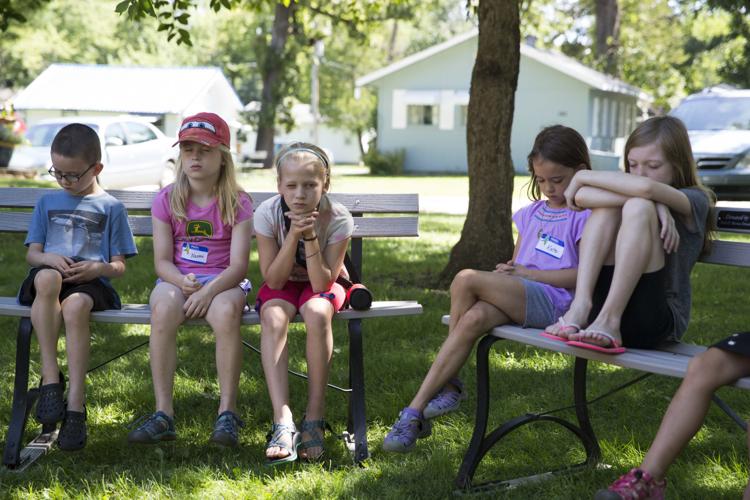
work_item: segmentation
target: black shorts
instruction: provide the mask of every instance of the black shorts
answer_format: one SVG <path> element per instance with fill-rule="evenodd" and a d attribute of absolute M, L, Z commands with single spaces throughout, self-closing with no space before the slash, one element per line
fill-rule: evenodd
<path fill-rule="evenodd" d="M 59 296 L 60 303 L 74 293 L 84 293 L 88 295 L 92 298 L 94 303 L 92 311 L 99 311 L 107 309 L 121 309 L 121 304 L 120 299 L 115 290 L 98 279 L 95 279 L 87 282 L 71 284 L 63 282 Z M 22 284 L 18 294 L 18 300 L 21 305 L 31 306 L 36 296 L 34 281 L 36 274 L 43 269 L 54 269 L 48 266 L 42 266 L 38 268 L 32 268 Z"/>
<path fill-rule="evenodd" d="M 674 317 L 666 299 L 666 267 L 651 273 L 644 273 L 640 278 L 623 313 L 621 324 L 621 333 L 624 346 L 636 348 L 652 348 L 665 340 L 673 333 L 674 325 Z M 603 266 L 596 284 L 592 299 L 592 308 L 589 318 L 589 323 L 593 322 L 598 315 L 606 299 L 613 278 L 614 266 Z"/>
<path fill-rule="evenodd" d="M 736 333 L 716 343 L 711 346 L 745 356 L 750 356 L 750 332 L 739 332 L 741 333 Z"/>

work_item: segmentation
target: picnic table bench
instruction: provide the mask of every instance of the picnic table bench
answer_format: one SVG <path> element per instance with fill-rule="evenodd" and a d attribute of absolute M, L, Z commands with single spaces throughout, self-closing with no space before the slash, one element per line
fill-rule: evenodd
<path fill-rule="evenodd" d="M 36 399 L 38 389 L 28 389 L 31 333 L 30 307 L 19 305 L 14 297 L 0 297 L 0 316 L 19 317 L 17 339 L 14 389 L 11 415 L 3 455 L 3 464 L 12 469 L 23 469 L 50 449 L 56 435 L 55 426 L 43 426 L 39 436 L 22 449 L 23 436 L 29 414 Z M 349 338 L 349 388 L 329 387 L 349 393 L 347 430 L 343 437 L 357 464 L 369 457 L 366 430 L 362 319 L 421 314 L 422 306 L 415 301 L 374 301 L 370 310 L 360 311 L 346 309 L 336 314 L 334 319 L 347 321 Z M 343 204 L 353 214 L 355 227 L 350 246 L 351 261 L 361 277 L 363 239 L 374 237 L 418 237 L 418 194 L 331 194 L 332 199 Z M 26 233 L 32 215 L 30 210 L 41 196 L 54 190 L 42 188 L 0 188 L 0 208 L 9 210 L 0 211 L 0 234 L 15 233 Z M 155 191 L 113 191 L 108 192 L 124 203 L 129 212 L 129 224 L 135 236 L 152 236 L 150 210 Z M 150 324 L 150 312 L 148 304 L 124 304 L 120 310 L 108 310 L 92 313 L 91 323 Z M 260 325 L 259 315 L 253 309 L 243 314 L 242 325 Z M 256 207 L 275 192 L 250 193 Z M 153 266 L 153 262 L 135 259 L 130 265 Z M 185 325 L 206 325 L 205 319 L 187 320 Z M 147 340 L 116 357 L 147 344 Z M 89 369 L 91 371 L 103 366 L 106 362 Z M 298 314 L 295 322 L 302 321 Z"/>
<path fill-rule="evenodd" d="M 457 490 L 479 492 L 541 479 L 557 473 L 600 464 L 601 452 L 596 435 L 589 419 L 589 405 L 599 400 L 655 374 L 683 378 L 692 357 L 706 350 L 705 346 L 679 342 L 667 342 L 655 349 L 640 349 L 628 348 L 624 354 L 612 355 L 567 345 L 563 342 L 541 336 L 542 330 L 508 324 L 495 327 L 482 338 L 477 346 L 476 385 L 476 418 L 472 436 L 455 480 Z M 573 405 L 566 407 L 522 415 L 508 420 L 487 434 L 490 406 L 490 382 L 489 355 L 494 344 L 501 340 L 509 340 L 575 357 L 573 372 Z M 550 422 L 560 425 L 575 435 L 583 445 L 587 459 L 582 463 L 531 476 L 473 484 L 474 475 L 481 461 L 495 444 L 515 430 L 525 425 L 541 421 Z M 587 367 L 590 360 L 642 371 L 641 375 L 591 400 L 588 399 L 586 385 Z M 701 257 L 700 262 L 743 267 L 750 267 L 750 243 L 714 240 L 711 254 Z M 717 225 L 720 231 L 750 233 L 750 209 L 716 207 Z M 745 431 L 747 423 L 715 394 L 712 400 Z M 576 423 L 554 415 L 560 410 L 575 409 Z M 737 381 L 733 387 L 750 390 L 750 376 Z M 447 314 L 441 320 L 447 325 L 450 318 Z"/>

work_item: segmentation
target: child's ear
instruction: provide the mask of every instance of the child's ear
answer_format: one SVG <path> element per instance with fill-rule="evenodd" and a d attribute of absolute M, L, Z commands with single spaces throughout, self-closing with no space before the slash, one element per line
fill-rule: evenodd
<path fill-rule="evenodd" d="M 98 176 L 101 172 L 103 169 L 103 163 L 99 162 L 98 161 L 96 165 L 94 168 L 95 176 Z"/>

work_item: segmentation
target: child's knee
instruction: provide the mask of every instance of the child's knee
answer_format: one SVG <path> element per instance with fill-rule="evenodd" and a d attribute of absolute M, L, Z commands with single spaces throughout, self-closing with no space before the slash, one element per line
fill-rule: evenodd
<path fill-rule="evenodd" d="M 710 349 L 692 358 L 689 362 L 685 377 L 685 382 L 692 385 L 719 386 L 722 384 L 713 383 L 714 377 L 713 375 L 719 373 L 722 365 L 726 362 L 723 358 L 722 351 L 715 349 Z"/>
<path fill-rule="evenodd" d="M 208 323 L 219 322 L 230 323 L 239 321 L 242 315 L 244 304 L 234 300 L 230 300 L 223 297 L 216 297 L 209 307 L 206 318 L 210 322 Z"/>
<path fill-rule="evenodd" d="M 62 304 L 62 313 L 65 324 L 81 323 L 84 318 L 87 323 L 94 304 L 93 300 L 89 295 L 82 293 L 74 293 L 66 298 Z"/>
<path fill-rule="evenodd" d="M 646 219 L 656 217 L 656 208 L 653 201 L 643 198 L 639 198 L 630 198 L 623 204 L 622 211 L 623 218 L 629 219 L 638 218 L 642 218 Z"/>
<path fill-rule="evenodd" d="M 325 331 L 331 324 L 332 307 L 329 303 L 321 301 L 307 302 L 303 315 L 306 328 L 308 332 L 315 331 Z"/>
<path fill-rule="evenodd" d="M 280 308 L 271 306 L 262 309 L 260 316 L 261 332 L 264 335 L 281 335 L 285 334 L 288 327 L 289 320 L 284 311 Z"/>
<path fill-rule="evenodd" d="M 43 269 L 38 271 L 34 279 L 34 286 L 37 296 L 42 295 L 42 296 L 59 295 L 62 285 L 62 275 L 57 270 L 51 269 Z"/>
<path fill-rule="evenodd" d="M 467 288 L 475 278 L 477 271 L 473 269 L 463 269 L 457 273 L 452 282 L 450 288 L 451 294 L 458 292 Z"/>

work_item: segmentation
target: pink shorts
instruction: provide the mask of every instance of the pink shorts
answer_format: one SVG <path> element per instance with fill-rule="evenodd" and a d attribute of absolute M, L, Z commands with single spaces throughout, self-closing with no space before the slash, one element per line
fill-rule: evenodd
<path fill-rule="evenodd" d="M 334 282 L 328 291 L 320 292 L 313 292 L 311 283 L 306 281 L 288 281 L 282 289 L 276 290 L 270 288 L 264 283 L 259 290 L 257 294 L 255 309 L 260 312 L 261 306 L 266 302 L 273 299 L 278 299 L 283 300 L 293 305 L 299 310 L 303 304 L 312 298 L 323 298 L 331 302 L 335 311 L 339 311 L 343 306 L 346 296 L 346 292 L 343 287 L 338 283 Z"/>

